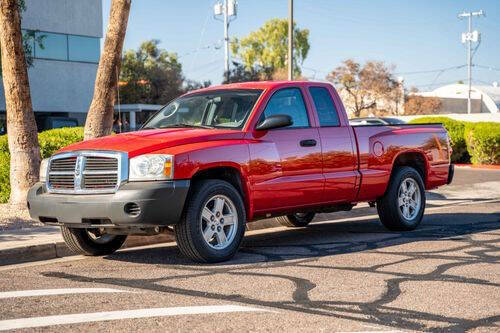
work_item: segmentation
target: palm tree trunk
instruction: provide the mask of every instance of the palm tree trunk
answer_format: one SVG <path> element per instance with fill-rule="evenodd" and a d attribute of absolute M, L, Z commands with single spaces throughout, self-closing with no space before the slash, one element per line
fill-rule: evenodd
<path fill-rule="evenodd" d="M 93 99 L 87 117 L 84 134 L 85 141 L 86 140 L 111 134 L 112 128 L 114 100 L 118 78 L 117 77 L 120 70 L 121 59 L 123 44 L 126 31 L 129 13 L 131 4 L 131 0 L 112 0 L 110 15 L 104 46 L 103 52 L 100 59 L 95 83 Z"/>
<path fill-rule="evenodd" d="M 14 208 L 26 208 L 26 192 L 39 178 L 40 152 L 35 119 L 32 106 L 27 69 L 22 42 L 20 15 L 18 5 L 18 0 L 0 0 L 0 44 L 1 50 L 2 72 L 6 104 L 8 143 L 10 154 L 10 182 L 11 186 L 10 203 Z"/>

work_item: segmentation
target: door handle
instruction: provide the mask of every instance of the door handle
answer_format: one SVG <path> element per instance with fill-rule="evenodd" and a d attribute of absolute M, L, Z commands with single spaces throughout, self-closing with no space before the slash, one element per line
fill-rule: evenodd
<path fill-rule="evenodd" d="M 305 147 L 312 147 L 317 145 L 317 141 L 314 139 L 308 139 L 306 140 L 301 140 L 300 142 L 300 146 Z"/>

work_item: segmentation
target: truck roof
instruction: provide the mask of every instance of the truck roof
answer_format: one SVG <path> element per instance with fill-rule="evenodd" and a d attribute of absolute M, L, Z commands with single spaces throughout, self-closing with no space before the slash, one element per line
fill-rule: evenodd
<path fill-rule="evenodd" d="M 208 91 L 212 90 L 231 89 L 270 89 L 283 86 L 288 86 L 293 85 L 297 86 L 314 84 L 315 85 L 331 85 L 328 83 L 323 82 L 305 81 L 301 81 L 298 80 L 294 81 L 255 81 L 235 83 L 220 85 L 212 86 L 193 91 L 194 92 Z"/>

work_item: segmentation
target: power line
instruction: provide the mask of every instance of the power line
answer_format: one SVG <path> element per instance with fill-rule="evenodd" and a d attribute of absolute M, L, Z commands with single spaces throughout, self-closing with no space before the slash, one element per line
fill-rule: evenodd
<path fill-rule="evenodd" d="M 468 66 L 465 64 L 462 65 L 449 67 L 439 69 L 427 70 L 418 71 L 406 72 L 402 72 L 394 73 L 394 75 L 411 75 L 420 74 L 433 73 L 442 72 L 455 69 L 459 69 Z"/>
<path fill-rule="evenodd" d="M 500 68 L 496 68 L 491 66 L 478 65 L 474 64 L 473 67 L 478 67 L 478 68 L 490 70 L 495 71 L 500 71 Z"/>

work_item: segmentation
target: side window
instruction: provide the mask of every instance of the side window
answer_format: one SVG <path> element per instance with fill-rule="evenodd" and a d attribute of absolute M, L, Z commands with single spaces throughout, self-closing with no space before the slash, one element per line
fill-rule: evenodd
<path fill-rule="evenodd" d="M 327 88 L 321 87 L 310 87 L 309 90 L 313 99 L 318 116 L 321 127 L 335 126 L 339 126 L 340 122 L 339 121 L 338 114 L 333 101 L 331 97 L 330 93 Z"/>
<path fill-rule="evenodd" d="M 280 114 L 285 114 L 291 116 L 294 124 L 286 128 L 309 127 L 310 124 L 306 108 L 300 88 L 286 88 L 281 90 L 280 90 L 273 94 L 260 118 L 261 121 L 270 116 Z"/>

